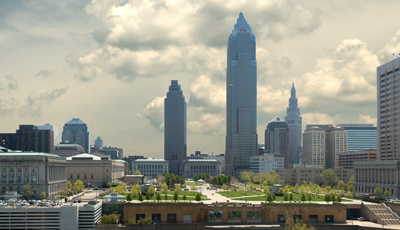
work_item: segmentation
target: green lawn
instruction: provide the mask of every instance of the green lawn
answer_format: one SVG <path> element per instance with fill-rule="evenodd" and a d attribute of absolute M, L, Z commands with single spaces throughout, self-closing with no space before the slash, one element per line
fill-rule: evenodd
<path fill-rule="evenodd" d="M 168 200 L 174 200 L 174 191 L 167 193 Z M 195 194 L 194 196 L 190 196 L 186 194 L 187 197 L 186 198 L 187 201 L 194 201 L 195 199 Z M 179 193 L 178 198 L 178 200 L 183 200 L 183 192 L 187 192 L 189 191 L 184 191 L 181 193 Z M 162 192 L 157 192 L 155 193 L 160 193 L 161 197 L 161 200 L 165 200 L 165 194 Z M 202 194 L 201 195 L 201 200 L 208 200 L 208 198 Z M 156 200 L 156 195 L 150 197 L 150 200 Z M 122 194 L 126 197 L 129 194 L 127 193 Z M 143 199 L 146 200 L 146 197 L 144 196 L 143 195 Z M 135 200 L 139 199 L 138 198 L 134 199 Z"/>
<path fill-rule="evenodd" d="M 233 199 L 234 200 L 239 200 L 256 201 L 266 201 L 266 198 L 264 194 L 263 196 L 249 197 L 245 198 L 241 198 Z M 324 201 L 324 196 L 322 195 L 318 195 L 320 196 L 312 197 L 312 200 L 309 202 L 318 201 Z M 301 195 L 299 194 L 295 194 L 297 195 L 293 195 L 293 201 L 301 201 Z M 282 196 L 276 196 L 276 198 L 275 202 L 277 202 L 284 201 L 284 197 Z M 342 197 L 342 201 L 348 201 L 350 200 L 344 199 Z M 309 201 L 304 201 L 307 202 Z"/>
<path fill-rule="evenodd" d="M 245 191 L 247 192 L 239 191 L 222 191 L 220 192 L 216 192 L 219 194 L 226 197 L 230 198 L 246 196 L 259 195 L 266 195 L 262 192 L 258 191 Z"/>
<path fill-rule="evenodd" d="M 185 184 L 183 185 L 190 186 L 195 185 L 196 186 L 200 186 L 205 184 L 193 182 L 194 181 L 188 181 L 190 182 L 185 182 Z"/>
<path fill-rule="evenodd" d="M 191 196 L 195 197 L 198 192 L 192 191 L 180 191 L 179 190 L 178 195 L 182 195 Z M 170 191 L 167 193 L 173 195 L 177 192 L 175 191 Z M 201 194 L 202 197 L 206 197 L 205 195 Z M 162 195 L 165 193 L 161 192 Z"/>

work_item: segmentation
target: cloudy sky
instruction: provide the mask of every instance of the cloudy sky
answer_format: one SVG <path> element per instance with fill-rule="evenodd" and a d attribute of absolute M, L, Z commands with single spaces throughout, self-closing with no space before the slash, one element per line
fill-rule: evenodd
<path fill-rule="evenodd" d="M 263 144 L 265 126 L 275 116 L 284 117 L 292 81 L 296 87 L 304 125 L 310 123 L 376 123 L 376 67 L 393 58 L 392 53 L 400 51 L 399 1 L 347 0 L 324 1 L 268 0 L 234 1 L 220 0 L 203 1 L 183 0 L 140 0 L 125 1 L 85 0 L 41 1 L 1 0 L 0 5 L 0 132 L 15 132 L 20 124 L 40 124 L 51 123 L 59 127 L 61 136 L 62 126 L 75 115 L 88 124 L 92 143 L 97 135 L 102 137 L 106 145 L 122 147 L 126 155 L 139 155 L 163 157 L 163 100 L 171 80 L 176 79 L 181 85 L 188 104 L 188 154 L 198 150 L 208 153 L 223 153 L 225 148 L 225 79 L 227 39 L 241 9 L 256 35 L 258 70 L 258 141 Z"/>

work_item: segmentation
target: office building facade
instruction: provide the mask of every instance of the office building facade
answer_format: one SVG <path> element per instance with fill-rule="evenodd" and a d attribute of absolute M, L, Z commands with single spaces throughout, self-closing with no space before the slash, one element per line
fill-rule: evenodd
<path fill-rule="evenodd" d="M 150 158 L 146 159 L 138 159 L 134 161 L 132 161 L 131 166 L 131 173 L 136 172 L 134 171 L 139 170 L 143 176 L 151 178 L 157 178 L 158 175 L 166 173 L 169 173 L 169 162 L 163 159 L 159 159 Z"/>
<path fill-rule="evenodd" d="M 290 159 L 293 164 L 299 164 L 302 159 L 302 118 L 300 115 L 300 109 L 298 106 L 298 100 L 296 96 L 296 90 L 293 82 L 291 90 L 291 95 L 289 99 L 289 105 L 286 112 L 285 120 L 287 124 L 289 129 L 290 149 Z"/>
<path fill-rule="evenodd" d="M 207 173 L 211 176 L 217 176 L 221 175 L 221 162 L 215 159 L 188 159 L 184 160 L 184 174 L 183 174 L 185 178 L 193 178 L 194 175 L 199 174 Z"/>
<path fill-rule="evenodd" d="M 368 150 L 373 149 L 377 149 L 377 127 L 376 127 L 372 124 L 337 124 L 336 127 L 340 127 L 345 129 L 347 131 L 348 135 L 348 152 L 355 152 Z"/>
<path fill-rule="evenodd" d="M 177 80 L 172 80 L 166 97 L 164 100 L 164 159 L 169 162 L 169 172 L 176 174 L 181 174 L 183 170 L 183 161 L 187 155 L 187 103 L 184 96 L 180 85 Z"/>
<path fill-rule="evenodd" d="M 257 72 L 256 49 L 256 42 L 254 33 L 241 12 L 240 13 L 237 22 L 234 26 L 228 40 L 227 57 L 227 77 L 226 86 L 227 90 L 226 111 L 226 135 L 225 170 L 226 174 L 237 176 L 241 170 L 249 170 L 249 157 L 258 155 L 257 124 Z"/>
<path fill-rule="evenodd" d="M 85 153 L 83 147 L 77 144 L 66 142 L 68 143 L 63 143 L 63 142 L 54 146 L 54 154 L 58 155 L 65 158 L 68 157 L 80 154 Z"/>
<path fill-rule="evenodd" d="M 250 170 L 256 173 L 264 172 L 269 173 L 270 171 L 274 171 L 279 168 L 284 168 L 284 164 L 285 158 L 282 154 L 278 154 L 271 153 L 258 156 L 254 156 L 250 157 Z"/>
<path fill-rule="evenodd" d="M 62 142 L 66 142 L 73 143 L 81 145 L 84 149 L 86 153 L 90 153 L 90 137 L 88 129 L 88 126 L 79 118 L 72 118 L 71 120 L 66 123 L 65 124 L 63 128 L 62 137 Z"/>
<path fill-rule="evenodd" d="M 38 125 L 38 130 L 52 130 L 53 132 L 54 141 L 53 144 L 55 145 L 59 143 L 59 134 L 58 127 L 55 126 L 49 123 L 47 123 L 43 125 Z"/>
<path fill-rule="evenodd" d="M 371 150 L 360 151 L 354 152 L 340 153 L 339 156 L 339 168 L 348 169 L 352 169 L 354 168 L 353 164 L 357 161 L 377 161 L 377 152 L 376 148 Z"/>
<path fill-rule="evenodd" d="M 377 143 L 378 155 L 378 160 L 400 160 L 400 70 L 400 57 L 393 60 L 382 65 L 377 68 L 377 129 L 378 139 Z"/>
<path fill-rule="evenodd" d="M 265 151 L 268 153 L 278 153 L 283 155 L 285 159 L 285 168 L 291 168 L 290 151 L 289 134 L 289 130 L 288 126 L 285 121 L 281 120 L 279 117 L 275 117 L 274 119 L 269 122 L 265 130 Z"/>
<path fill-rule="evenodd" d="M 52 130 L 39 130 L 37 126 L 33 125 L 20 125 L 18 130 L 16 130 L 16 133 L 0 133 L 1 146 L 12 150 L 27 151 L 39 152 L 50 153 L 54 153 L 54 134 Z"/>

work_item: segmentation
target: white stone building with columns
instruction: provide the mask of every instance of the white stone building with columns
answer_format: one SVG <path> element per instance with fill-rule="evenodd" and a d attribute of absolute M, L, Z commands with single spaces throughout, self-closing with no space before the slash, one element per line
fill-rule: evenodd
<path fill-rule="evenodd" d="M 380 187 L 383 192 L 388 191 L 390 192 L 391 197 L 400 197 L 400 161 L 358 161 L 354 163 L 354 174 L 355 172 L 354 184 L 355 192 L 360 193 L 374 193 L 375 187 Z"/>

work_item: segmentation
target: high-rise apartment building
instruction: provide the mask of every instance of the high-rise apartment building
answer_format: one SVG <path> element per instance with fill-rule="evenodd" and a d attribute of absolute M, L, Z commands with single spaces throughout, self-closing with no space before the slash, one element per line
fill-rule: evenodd
<path fill-rule="evenodd" d="M 289 129 L 290 149 L 290 158 L 293 164 L 299 164 L 302 158 L 302 118 L 300 115 L 300 109 L 298 106 L 298 100 L 296 96 L 296 90 L 293 82 L 291 90 L 291 95 L 289 99 L 289 105 L 286 112 L 285 120 L 287 124 Z"/>
<path fill-rule="evenodd" d="M 180 174 L 183 172 L 183 161 L 187 155 L 187 104 L 180 85 L 179 85 L 177 80 L 172 80 L 169 87 L 169 91 L 164 101 L 164 159 L 169 162 L 169 173 Z"/>
<path fill-rule="evenodd" d="M 279 117 L 275 117 L 274 119 L 269 122 L 265 130 L 265 151 L 268 153 L 280 154 L 284 156 L 284 164 L 285 162 L 284 168 L 291 168 L 290 152 L 289 135 L 289 130 L 288 126 L 285 121 L 281 120 Z"/>
<path fill-rule="evenodd" d="M 65 124 L 63 128 L 62 137 L 62 142 L 66 142 L 73 143 L 81 145 L 84 149 L 86 153 L 90 153 L 90 137 L 88 129 L 88 127 L 85 122 L 84 122 L 79 118 L 72 118 L 71 120 L 66 123 Z"/>
<path fill-rule="evenodd" d="M 33 125 L 20 125 L 18 130 L 16 130 L 16 133 L 0 133 L 1 146 L 12 150 L 27 151 L 39 152 L 48 153 L 54 153 L 54 134 L 52 130 L 39 130 L 37 126 Z"/>
<path fill-rule="evenodd" d="M 378 160 L 400 160 L 400 70 L 400 57 L 393 60 L 382 65 L 377 68 L 377 127 L 378 139 L 377 143 L 378 155 Z"/>
<path fill-rule="evenodd" d="M 258 155 L 257 136 L 257 74 L 256 45 L 255 36 L 241 11 L 239 17 L 228 39 L 227 58 L 226 93 L 227 91 L 226 108 L 226 131 L 225 174 L 237 176 L 241 170 L 249 170 L 249 157 Z"/>
<path fill-rule="evenodd" d="M 369 150 L 373 149 L 377 149 L 377 127 L 376 127 L 372 124 L 337 124 L 336 127 L 340 127 L 345 129 L 348 133 L 348 152 L 355 152 Z"/>
<path fill-rule="evenodd" d="M 325 168 L 335 168 L 339 167 L 339 154 L 347 152 L 347 131 L 342 128 L 336 128 L 331 125 L 307 125 L 305 131 L 303 135 L 303 163 L 310 165 L 319 165 Z"/>

